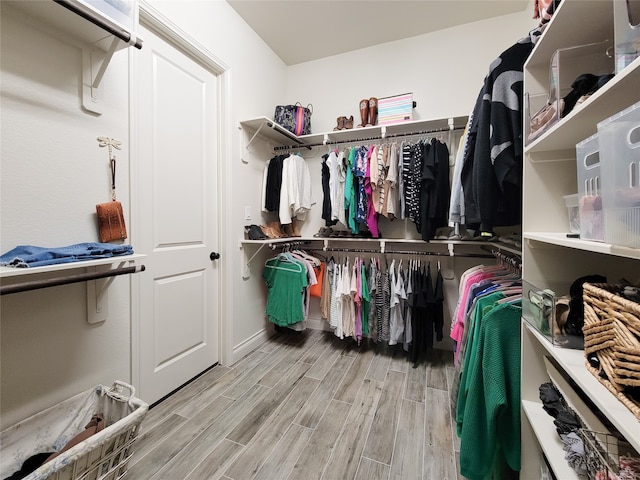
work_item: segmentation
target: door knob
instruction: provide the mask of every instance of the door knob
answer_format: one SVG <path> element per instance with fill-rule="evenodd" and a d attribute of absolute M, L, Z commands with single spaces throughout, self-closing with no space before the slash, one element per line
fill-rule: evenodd
<path fill-rule="evenodd" d="M 210 255 L 210 260 L 214 261 L 220 258 L 220 254 L 217 252 L 211 252 Z"/>

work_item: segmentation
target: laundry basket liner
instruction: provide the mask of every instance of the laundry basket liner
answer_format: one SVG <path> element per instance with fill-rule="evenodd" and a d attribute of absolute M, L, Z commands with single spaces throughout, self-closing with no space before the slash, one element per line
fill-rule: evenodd
<path fill-rule="evenodd" d="M 30 474 L 23 480 L 38 480 L 50 478 L 60 480 L 72 480 L 89 478 L 112 479 L 121 478 L 122 471 L 126 471 L 126 463 L 130 457 L 139 426 L 148 411 L 148 404 L 134 396 L 135 388 L 121 381 L 115 381 L 112 387 L 96 386 L 34 415 L 0 432 L 0 478 L 5 478 L 21 468 L 24 461 L 37 453 L 59 451 L 74 437 L 83 430 L 94 414 L 103 413 L 105 421 L 105 428 L 59 455 Z"/>

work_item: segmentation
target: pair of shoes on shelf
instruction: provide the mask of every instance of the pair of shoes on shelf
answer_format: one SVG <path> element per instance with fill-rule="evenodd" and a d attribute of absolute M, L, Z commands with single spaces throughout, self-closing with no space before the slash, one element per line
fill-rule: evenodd
<path fill-rule="evenodd" d="M 313 236 L 316 238 L 329 238 L 333 232 L 333 229 L 330 227 L 321 227 L 318 232 Z"/>
<path fill-rule="evenodd" d="M 358 125 L 358 127 L 372 126 L 376 125 L 377 121 L 378 113 L 378 98 L 372 97 L 368 99 L 364 99 L 359 102 L 359 108 L 361 119 L 361 124 Z"/>
<path fill-rule="evenodd" d="M 293 217 L 291 223 L 282 225 L 283 232 L 285 237 L 301 237 L 300 226 L 298 222 L 296 217 Z"/>
<path fill-rule="evenodd" d="M 454 235 L 455 231 L 456 230 L 452 227 L 439 227 L 441 228 L 437 228 L 434 235 L 434 239 L 439 240 L 452 240 L 452 235 Z"/>
<path fill-rule="evenodd" d="M 472 240 L 475 234 L 474 230 L 467 229 L 463 226 L 460 226 L 457 234 L 454 227 L 441 227 L 436 230 L 434 237 L 434 239 L 441 240 L 463 241 Z"/>
<path fill-rule="evenodd" d="M 498 240 L 498 237 L 492 232 L 477 231 L 475 236 L 473 238 L 474 241 L 495 242 L 499 241 Z"/>
<path fill-rule="evenodd" d="M 287 236 L 282 230 L 279 222 L 274 221 L 260 227 L 269 239 L 283 238 Z"/>
<path fill-rule="evenodd" d="M 500 236 L 498 239 L 500 242 L 520 248 L 522 247 L 522 238 L 520 234 L 509 234 L 511 235 Z"/>
<path fill-rule="evenodd" d="M 353 121 L 354 123 L 353 115 L 349 116 L 351 117 L 342 116 L 338 117 L 337 120 L 337 126 L 332 130 L 337 131 L 338 131 L 346 129 L 352 129 L 353 127 Z"/>
<path fill-rule="evenodd" d="M 261 227 L 257 225 L 249 225 L 244 227 L 246 236 L 251 240 L 264 240 L 268 238 Z"/>

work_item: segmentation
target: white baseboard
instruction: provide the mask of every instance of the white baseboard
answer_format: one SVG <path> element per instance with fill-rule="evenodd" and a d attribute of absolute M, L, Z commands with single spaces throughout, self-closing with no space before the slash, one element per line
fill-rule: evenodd
<path fill-rule="evenodd" d="M 232 365 L 256 349 L 273 335 L 273 332 L 267 328 L 264 328 L 233 348 L 232 361 Z"/>

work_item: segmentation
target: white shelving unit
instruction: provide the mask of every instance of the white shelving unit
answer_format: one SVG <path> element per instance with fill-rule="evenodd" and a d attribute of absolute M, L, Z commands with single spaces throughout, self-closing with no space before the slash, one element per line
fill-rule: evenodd
<path fill-rule="evenodd" d="M 260 117 L 240 122 L 239 127 L 247 132 L 248 138 L 245 142 L 244 149 L 249 149 L 254 140 L 259 136 L 277 146 L 306 146 L 342 142 L 365 140 L 373 138 L 388 138 L 416 133 L 435 131 L 444 131 L 464 128 L 468 117 L 453 117 L 442 119 L 420 120 L 389 125 L 365 127 L 318 133 L 313 133 L 308 135 L 296 136 L 267 117 Z"/>
<path fill-rule="evenodd" d="M 464 116 L 406 122 L 391 125 L 375 126 L 311 134 L 297 137 L 267 117 L 260 117 L 240 122 L 238 127 L 244 131 L 242 151 L 249 150 L 256 139 L 261 138 L 271 148 L 283 146 L 301 147 L 344 142 L 366 141 L 388 138 L 401 138 L 413 135 L 417 136 L 426 132 L 442 132 L 443 136 L 450 132 L 463 129 L 469 117 Z M 258 240 L 241 240 L 239 245 L 243 252 L 242 277 L 246 279 L 250 276 L 250 264 L 265 247 L 271 248 L 283 243 L 292 242 L 303 242 L 309 248 L 328 250 L 334 247 L 375 250 L 381 253 L 393 253 L 393 251 L 418 251 L 431 252 L 435 255 L 446 255 L 452 258 L 458 255 L 466 256 L 491 255 L 492 250 L 521 255 L 521 248 L 501 243 L 475 241 L 435 240 L 425 241 L 414 238 L 395 238 L 321 237 L 293 238 Z M 452 135 L 447 139 L 450 144 L 455 141 Z"/>
<path fill-rule="evenodd" d="M 575 144 L 595 133 L 599 122 L 640 100 L 640 58 L 632 63 L 585 102 L 525 147 L 524 166 L 523 231 L 523 279 L 538 288 L 552 288 L 559 294 L 568 294 L 570 285 L 579 277 L 589 274 L 603 274 L 613 284 L 623 278 L 635 282 L 640 280 L 640 250 L 567 237 L 568 229 L 568 214 L 562 196 L 577 193 L 577 178 Z M 543 411 L 538 389 L 541 383 L 549 382 L 548 358 L 553 359 L 560 372 L 571 380 L 564 388 L 577 389 L 567 393 L 586 396 L 590 401 L 578 403 L 575 408 L 584 419 L 593 418 L 591 409 L 599 410 L 633 447 L 640 451 L 640 421 L 587 370 L 583 351 L 566 349 L 552 345 L 547 338 L 523 320 L 522 333 L 522 464 L 521 478 L 534 479 L 540 476 L 540 453 L 544 452 L 557 478 L 565 479 L 578 478 L 568 467 L 551 418 Z M 564 0 L 534 49 L 524 68 L 525 91 L 531 95 L 547 94 L 549 87 L 549 68 L 552 55 L 557 49 L 565 48 L 613 39 L 613 0 Z M 567 290 L 558 292 L 557 285 L 563 285 Z"/>
<path fill-rule="evenodd" d="M 147 256 L 143 254 L 129 254 L 97 259 L 34 267 L 22 268 L 0 267 L 0 279 L 3 289 L 3 294 L 16 293 L 36 288 L 44 288 L 71 283 L 86 282 L 87 322 L 93 324 L 105 321 L 108 317 L 108 288 L 115 275 L 143 272 L 145 268 L 139 261 Z M 79 270 L 83 272 L 79 274 Z"/>
<path fill-rule="evenodd" d="M 24 278 L 46 273 L 55 273 L 75 269 L 104 266 L 110 266 L 116 264 L 125 264 L 123 263 L 135 264 L 141 259 L 147 256 L 143 254 L 132 254 L 82 261 L 57 264 L 37 267 L 23 268 L 0 267 L 0 279 L 4 280 L 15 277 L 20 277 Z"/>

